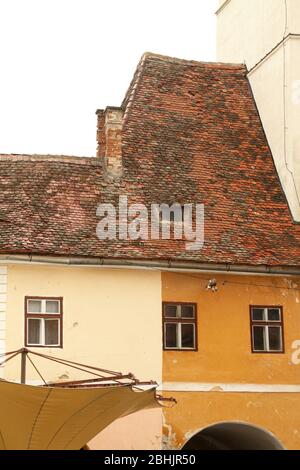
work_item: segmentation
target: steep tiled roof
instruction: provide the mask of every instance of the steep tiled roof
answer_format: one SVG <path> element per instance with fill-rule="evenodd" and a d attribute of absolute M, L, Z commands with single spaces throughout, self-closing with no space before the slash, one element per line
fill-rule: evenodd
<path fill-rule="evenodd" d="M 0 253 L 12 253 L 153 259 L 190 260 L 201 262 L 300 266 L 300 226 L 293 223 L 277 174 L 246 75 L 245 66 L 213 63 L 202 63 L 146 54 L 141 61 L 123 103 L 125 111 L 122 136 L 124 176 L 121 182 L 107 183 L 103 178 L 101 162 L 95 158 L 36 156 L 0 156 Z M 129 195 L 129 202 L 160 203 L 205 203 L 205 245 L 201 251 L 185 251 L 185 241 L 165 240 L 100 242 L 96 236 L 96 207 L 101 202 L 117 201 L 118 194 Z"/>

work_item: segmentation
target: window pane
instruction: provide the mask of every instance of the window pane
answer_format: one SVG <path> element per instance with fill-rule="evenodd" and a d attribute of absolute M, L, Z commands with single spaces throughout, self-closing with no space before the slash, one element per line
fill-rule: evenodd
<path fill-rule="evenodd" d="M 279 321 L 281 320 L 280 309 L 268 309 L 268 320 L 271 321 Z"/>
<path fill-rule="evenodd" d="M 59 335 L 58 320 L 56 319 L 46 319 L 45 322 L 45 345 L 58 345 L 59 343 Z"/>
<path fill-rule="evenodd" d="M 195 339 L 194 328 L 195 328 L 194 324 L 186 324 L 182 323 L 181 326 L 181 344 L 182 348 L 194 348 L 195 346 Z"/>
<path fill-rule="evenodd" d="M 28 300 L 28 312 L 31 313 L 41 313 L 42 311 L 42 304 L 41 300 Z"/>
<path fill-rule="evenodd" d="M 59 313 L 59 301 L 55 300 L 47 300 L 46 303 L 46 313 L 50 313 L 57 314 Z"/>
<path fill-rule="evenodd" d="M 27 335 L 28 337 L 28 344 L 41 344 L 41 319 L 28 319 L 27 329 L 28 329 Z"/>
<path fill-rule="evenodd" d="M 269 327 L 268 331 L 269 335 L 269 347 L 270 351 L 281 351 L 282 349 L 281 327 Z"/>
<path fill-rule="evenodd" d="M 267 327 L 261 326 L 254 326 L 253 329 L 253 349 L 256 351 L 265 351 L 266 349 L 266 337 L 265 332 L 266 334 L 265 328 Z"/>
<path fill-rule="evenodd" d="M 253 308 L 252 311 L 252 320 L 255 321 L 263 321 L 265 320 L 264 313 L 264 309 L 262 308 Z"/>
<path fill-rule="evenodd" d="M 177 332 L 178 324 L 176 323 L 166 323 L 165 326 L 165 347 L 168 348 L 177 348 Z"/>
<path fill-rule="evenodd" d="M 177 305 L 172 305 L 168 304 L 170 305 L 165 305 L 165 317 L 170 318 L 176 318 L 177 316 Z"/>
<path fill-rule="evenodd" d="M 194 306 L 192 305 L 182 305 L 181 308 L 181 317 L 184 318 L 194 318 Z"/>

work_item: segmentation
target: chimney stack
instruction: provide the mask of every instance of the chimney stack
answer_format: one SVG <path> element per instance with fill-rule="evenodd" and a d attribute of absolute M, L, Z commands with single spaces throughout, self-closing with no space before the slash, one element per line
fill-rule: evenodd
<path fill-rule="evenodd" d="M 123 111 L 121 108 L 113 107 L 108 107 L 104 110 L 97 110 L 96 114 L 98 119 L 97 126 L 97 158 L 103 159 L 102 160 L 105 176 L 109 180 L 117 180 L 121 178 L 122 174 L 122 129 Z"/>

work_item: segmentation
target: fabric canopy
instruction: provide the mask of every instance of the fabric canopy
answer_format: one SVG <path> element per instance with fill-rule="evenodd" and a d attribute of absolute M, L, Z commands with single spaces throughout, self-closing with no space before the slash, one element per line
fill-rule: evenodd
<path fill-rule="evenodd" d="M 76 450 L 81 448 L 102 430 L 116 419 L 146 408 L 159 407 L 155 394 L 155 389 L 144 391 L 133 391 L 131 387 L 119 385 L 90 388 L 61 388 L 24 385 L 0 380 L 0 449 L 5 450 Z"/>

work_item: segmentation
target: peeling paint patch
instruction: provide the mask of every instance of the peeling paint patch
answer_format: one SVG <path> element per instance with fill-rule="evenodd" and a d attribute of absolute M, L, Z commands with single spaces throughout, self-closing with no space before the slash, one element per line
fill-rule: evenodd
<path fill-rule="evenodd" d="M 249 401 L 246 405 L 247 408 L 262 408 L 262 406 L 263 406 L 261 402 L 253 401 Z"/>
<path fill-rule="evenodd" d="M 292 348 L 294 351 L 292 354 L 291 360 L 294 365 L 299 365 L 300 363 L 300 340 L 295 340 L 292 344 Z"/>
<path fill-rule="evenodd" d="M 165 418 L 163 415 L 163 428 L 162 445 L 162 449 L 165 450 L 171 450 L 178 449 L 178 446 L 176 445 L 177 441 L 175 432 L 173 432 L 172 426 L 166 423 Z"/>

